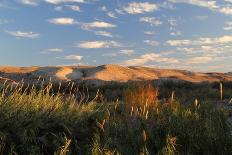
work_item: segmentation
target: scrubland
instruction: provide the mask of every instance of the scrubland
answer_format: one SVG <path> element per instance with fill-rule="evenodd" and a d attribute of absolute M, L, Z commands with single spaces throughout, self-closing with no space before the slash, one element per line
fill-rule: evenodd
<path fill-rule="evenodd" d="M 183 154 L 232 154 L 232 142 L 231 127 L 228 119 L 230 115 L 229 109 L 219 105 L 229 104 L 231 89 L 230 84 L 224 84 L 221 90 L 218 83 L 198 85 L 183 83 L 166 83 L 161 85 L 150 83 L 131 84 L 126 86 L 122 86 L 110 85 L 112 86 L 96 89 L 95 98 L 89 96 L 90 90 L 86 88 L 82 89 L 72 83 L 64 86 L 59 85 L 55 86 L 51 84 L 46 85 L 42 83 L 38 88 L 36 84 L 32 86 L 28 86 L 21 84 L 14 86 L 5 84 L 1 89 L 0 96 L 0 154 L 17 154 L 21 155 L 36 154 L 77 155 L 75 154 L 104 155 L 151 155 L 158 154 L 162 155 Z M 119 99 L 107 99 L 106 93 L 117 88 L 120 93 Z"/>

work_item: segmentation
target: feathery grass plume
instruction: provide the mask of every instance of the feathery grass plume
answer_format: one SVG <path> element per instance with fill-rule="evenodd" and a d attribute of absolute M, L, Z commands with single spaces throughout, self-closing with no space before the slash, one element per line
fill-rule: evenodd
<path fill-rule="evenodd" d="M 176 146 L 177 146 L 176 143 L 176 137 L 174 137 L 176 136 L 172 137 L 169 135 L 167 135 L 166 140 L 166 146 L 163 148 L 162 153 L 162 154 L 169 155 L 175 155 L 177 153 Z"/>
<path fill-rule="evenodd" d="M 64 146 L 63 146 L 54 154 L 57 155 L 67 155 L 69 151 L 68 149 L 70 145 L 71 141 L 71 139 L 66 139 Z"/>
<path fill-rule="evenodd" d="M 136 115 L 139 116 L 139 110 L 137 106 L 136 111 Z"/>
<path fill-rule="evenodd" d="M 116 111 L 118 106 L 118 102 L 117 101 L 114 107 L 115 112 Z"/>
<path fill-rule="evenodd" d="M 110 118 L 111 114 L 109 109 L 107 108 L 106 110 L 107 114 L 106 118 L 108 118 L 106 120 L 108 121 Z"/>
<path fill-rule="evenodd" d="M 143 142 L 145 143 L 147 140 L 147 134 L 145 130 L 143 130 L 142 133 Z"/>
<path fill-rule="evenodd" d="M 147 110 L 145 117 L 146 121 L 148 118 L 149 110 Z"/>
<path fill-rule="evenodd" d="M 105 119 L 101 122 L 103 123 L 101 123 L 97 121 L 97 125 L 104 133 L 104 127 L 106 120 Z"/>
<path fill-rule="evenodd" d="M 199 110 L 200 106 L 198 99 L 195 99 L 195 103 L 193 104 L 195 104 L 195 108 Z"/>
<path fill-rule="evenodd" d="M 132 118 L 133 114 L 134 108 L 133 106 L 131 108 L 130 115 Z"/>
<path fill-rule="evenodd" d="M 220 95 L 221 103 L 223 100 L 223 84 L 224 83 L 220 82 Z"/>
<path fill-rule="evenodd" d="M 170 103 L 172 104 L 174 100 L 175 93 L 176 92 L 172 91 L 171 98 L 171 102 Z"/>

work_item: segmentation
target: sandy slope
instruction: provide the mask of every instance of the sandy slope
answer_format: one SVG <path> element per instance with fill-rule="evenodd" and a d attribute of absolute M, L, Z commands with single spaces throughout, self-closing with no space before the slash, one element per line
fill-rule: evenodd
<path fill-rule="evenodd" d="M 109 64 L 108 65 L 94 66 L 65 66 L 43 67 L 3 67 L 5 66 L 0 67 L 0 76 L 2 79 L 6 78 L 10 79 L 14 81 L 18 81 L 22 79 L 31 80 L 37 79 L 38 77 L 42 77 L 46 79 L 50 79 L 61 81 L 69 81 L 73 80 L 78 81 L 92 81 L 96 80 L 101 81 L 113 81 L 122 82 L 144 80 L 151 80 L 158 79 L 165 80 L 169 79 L 190 81 L 193 82 L 214 81 L 218 81 L 223 80 L 232 81 L 232 73 L 203 73 L 193 72 L 182 70 L 160 69 L 144 67 L 125 67 L 117 65 Z M 5 80 L 0 80 L 0 82 L 3 81 Z"/>

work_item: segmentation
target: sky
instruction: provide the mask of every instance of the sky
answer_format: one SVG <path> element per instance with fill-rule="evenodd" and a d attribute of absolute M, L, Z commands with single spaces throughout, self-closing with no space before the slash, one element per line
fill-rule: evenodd
<path fill-rule="evenodd" d="M 167 68 L 206 72 L 230 72 L 232 67 L 232 0 L 0 0 L 0 65 L 21 66 L 48 66 L 71 65 L 88 65 L 117 64 L 125 66 L 144 66 L 160 68 Z"/>

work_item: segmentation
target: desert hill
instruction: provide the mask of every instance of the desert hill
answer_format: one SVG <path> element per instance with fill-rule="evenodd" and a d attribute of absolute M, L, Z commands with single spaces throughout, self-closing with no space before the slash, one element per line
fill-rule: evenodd
<path fill-rule="evenodd" d="M 0 83 L 6 80 L 10 81 L 14 83 L 21 81 L 23 79 L 29 82 L 33 82 L 39 78 L 44 78 L 45 80 L 62 81 L 72 81 L 81 82 L 86 81 L 99 85 L 109 81 L 120 82 L 136 81 L 149 80 L 177 80 L 193 82 L 202 82 L 206 81 L 211 82 L 223 80 L 226 81 L 232 81 L 232 73 L 208 73 L 192 72 L 184 70 L 161 69 L 145 67 L 127 67 L 118 65 L 110 64 L 105 65 L 97 66 L 60 66 L 38 67 L 16 67 L 0 66 Z"/>

